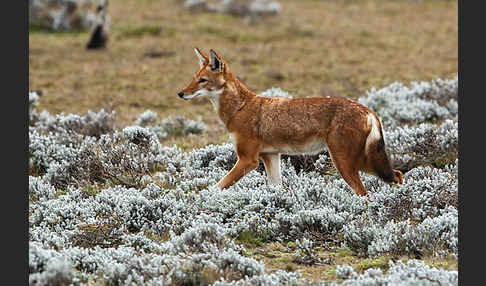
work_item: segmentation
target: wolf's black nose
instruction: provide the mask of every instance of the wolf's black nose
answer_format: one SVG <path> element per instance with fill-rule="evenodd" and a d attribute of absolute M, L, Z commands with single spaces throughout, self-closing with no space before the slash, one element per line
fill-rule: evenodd
<path fill-rule="evenodd" d="M 179 92 L 177 93 L 180 98 L 181 98 L 185 95 L 184 94 L 183 92 Z"/>

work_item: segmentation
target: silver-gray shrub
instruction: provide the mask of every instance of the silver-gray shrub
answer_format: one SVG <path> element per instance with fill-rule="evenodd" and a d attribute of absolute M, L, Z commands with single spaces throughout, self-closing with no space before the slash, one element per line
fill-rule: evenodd
<path fill-rule="evenodd" d="M 192 120 L 186 119 L 182 116 L 178 116 L 174 117 L 170 116 L 161 120 L 162 121 L 158 122 L 157 113 L 150 110 L 146 110 L 136 119 L 135 124 L 139 126 L 147 128 L 154 132 L 157 135 L 158 139 L 162 141 L 172 137 L 177 137 L 186 136 L 192 134 L 198 135 L 203 133 L 207 130 L 207 126 L 200 119 L 196 121 Z"/>
<path fill-rule="evenodd" d="M 352 278 L 354 279 L 358 277 L 358 275 L 351 266 L 347 265 L 337 265 L 336 268 L 336 277 L 342 279 L 348 279 Z"/>
<path fill-rule="evenodd" d="M 102 134 L 99 140 L 93 137 L 62 133 L 58 136 L 54 133 L 50 132 L 45 135 L 41 135 L 34 129 L 29 135 L 29 143 L 30 159 L 34 168 L 39 170 L 41 174 L 47 174 L 46 179 L 56 187 L 64 188 L 70 185 L 79 186 L 96 183 L 104 183 L 108 181 L 133 186 L 137 185 L 145 174 L 149 173 L 156 164 L 156 157 L 160 154 L 161 146 L 154 133 L 144 128 L 135 126 L 128 127 L 121 131 L 117 131 L 112 134 Z"/>
<path fill-rule="evenodd" d="M 220 169 L 228 171 L 233 167 L 236 162 L 237 158 L 232 144 L 226 143 L 228 144 L 216 145 L 209 145 L 202 148 L 193 150 L 187 154 L 187 158 L 185 161 L 186 163 L 184 167 L 189 171 L 195 171 L 199 170 L 204 171 L 208 171 L 212 169 Z"/>
<path fill-rule="evenodd" d="M 422 164 L 436 164 L 443 165 L 457 158 L 459 146 L 458 143 L 458 121 L 448 119 L 437 125 L 428 123 L 424 123 L 413 126 L 400 126 L 385 133 L 385 141 L 392 164 L 395 168 L 407 170 Z"/>
<path fill-rule="evenodd" d="M 222 191 L 202 190 L 198 193 L 186 193 L 178 189 L 166 190 L 152 184 L 142 189 L 115 187 L 106 189 L 93 196 L 83 196 L 81 190 L 69 192 L 55 199 L 38 203 L 30 217 L 31 241 L 38 241 L 47 247 L 57 246 L 65 256 L 70 257 L 74 267 L 83 273 L 105 273 L 104 279 L 124 285 L 125 281 L 141 276 L 158 277 L 153 271 L 168 271 L 159 278 L 164 281 L 171 279 L 190 279 L 192 273 L 202 273 L 206 267 L 232 269 L 242 278 L 244 273 L 254 273 L 250 281 L 270 281 L 274 278 L 260 276 L 261 266 L 244 266 L 256 263 L 238 256 L 239 250 L 226 236 L 236 238 L 242 231 L 252 231 L 253 235 L 266 234 L 266 240 L 286 240 L 290 237 L 299 238 L 318 230 L 324 237 L 349 243 L 348 235 L 358 236 L 357 241 L 363 241 L 360 232 L 369 231 L 369 239 L 359 246 L 347 245 L 362 250 L 367 256 L 379 253 L 396 253 L 405 254 L 415 250 L 430 249 L 437 251 L 455 251 L 457 244 L 453 242 L 457 235 L 457 214 L 452 206 L 442 212 L 432 213 L 411 231 L 407 231 L 411 221 L 391 222 L 383 226 L 378 218 L 388 214 L 379 212 L 363 198 L 355 196 L 341 178 L 324 179 L 315 173 L 296 173 L 292 166 L 283 162 L 284 188 L 266 186 L 263 175 L 255 171 L 250 176 L 250 180 L 242 180 L 228 190 Z M 103 215 L 121 217 L 126 247 L 83 250 L 70 246 L 78 232 L 77 227 L 86 224 L 101 224 Z M 364 176 L 365 185 L 370 188 L 370 199 L 377 198 L 380 193 L 391 193 L 395 189 L 370 176 Z M 158 234 L 173 232 L 171 240 L 164 244 L 159 244 L 138 235 L 142 232 Z M 414 178 L 406 174 L 404 179 L 412 185 L 413 181 L 428 180 L 433 174 L 427 175 L 433 167 L 417 169 Z M 184 172 L 189 182 L 198 178 L 187 168 Z M 136 244 L 141 254 L 134 255 L 132 249 Z M 182 252 L 193 258 L 183 258 L 175 255 Z M 203 269 L 197 267 L 193 259 L 199 264 L 208 265 Z M 454 166 L 442 172 L 456 172 Z M 227 171 L 219 170 L 217 176 L 223 176 Z M 430 243 L 437 243 L 435 248 L 430 248 Z M 157 268 L 153 263 L 148 261 L 159 261 Z M 160 268 L 161 260 L 167 267 Z M 76 253 L 83 253 L 82 259 Z M 76 271 L 76 277 L 83 276 Z"/>
<path fill-rule="evenodd" d="M 29 201 L 42 201 L 51 199 L 56 195 L 56 191 L 54 187 L 47 182 L 42 178 L 38 177 L 29 176 Z"/>
<path fill-rule="evenodd" d="M 116 115 L 115 111 L 108 113 L 102 109 L 98 112 L 88 111 L 85 115 L 69 114 L 66 115 L 62 113 L 54 116 L 52 116 L 47 112 L 42 112 L 41 115 L 35 125 L 35 128 L 40 131 L 46 132 L 63 133 L 76 133 L 81 135 L 97 137 L 114 131 L 113 123 Z"/>
<path fill-rule="evenodd" d="M 449 119 L 456 118 L 457 114 L 458 86 L 458 77 L 454 79 L 446 80 L 438 79 L 428 82 L 412 82 L 411 87 L 407 87 L 400 83 L 396 82 L 386 87 L 379 90 L 373 88 L 367 92 L 367 96 L 358 99 L 358 101 L 377 113 L 381 120 L 384 128 L 388 130 L 404 124 L 414 124 L 426 122 L 436 122 L 445 119 Z"/>
<path fill-rule="evenodd" d="M 273 98 L 271 97 L 289 98 L 289 99 L 294 97 L 288 92 L 278 87 L 272 87 L 258 94 L 258 96 L 263 97 L 268 97 Z"/>
<path fill-rule="evenodd" d="M 279 13 L 281 9 L 281 7 L 280 3 L 276 1 L 262 0 L 255 0 L 250 4 L 249 9 L 251 12 L 257 15 L 274 15 Z"/>
<path fill-rule="evenodd" d="M 424 255 L 439 255 L 451 253 L 457 256 L 458 252 L 457 236 L 458 230 L 458 218 L 457 209 L 449 207 L 440 212 L 441 214 L 432 218 L 427 218 L 419 224 L 409 219 L 396 222 L 392 220 L 383 225 L 375 223 L 372 218 L 366 217 L 362 217 L 343 227 L 344 238 L 346 245 L 358 254 L 372 257 L 383 254 L 405 254 L 420 257 Z"/>
<path fill-rule="evenodd" d="M 58 133 L 52 132 L 45 132 L 33 127 L 29 127 L 29 168 L 37 170 L 38 173 L 43 174 L 47 172 L 55 164 L 60 164 L 66 162 L 70 162 L 78 155 L 80 147 L 83 145 L 91 145 L 95 139 L 86 138 L 82 135 L 68 132 L 64 130 Z"/>
<path fill-rule="evenodd" d="M 51 116 L 46 112 L 42 112 L 33 126 L 29 126 L 29 167 L 34 173 L 42 175 L 46 174 L 46 180 L 58 188 L 64 188 L 70 185 L 81 186 L 96 183 L 114 182 L 132 186 L 139 184 L 142 177 L 147 174 L 156 166 L 157 158 L 163 159 L 163 149 L 155 134 L 149 129 L 137 126 L 130 126 L 120 131 L 113 129 L 114 112 L 109 113 L 102 110 L 98 112 L 89 112 L 82 116 L 73 114 Z"/>
<path fill-rule="evenodd" d="M 216 1 L 198 0 L 185 0 L 184 6 L 189 9 L 216 13 L 220 13 L 243 17 L 249 20 L 255 20 L 256 17 L 275 15 L 279 13 L 281 9 L 280 3 L 276 1 L 264 0 L 221 0 L 214 3 Z"/>
<path fill-rule="evenodd" d="M 38 115 L 39 116 L 36 109 L 35 109 L 39 104 L 39 96 L 37 92 L 33 91 L 34 92 L 29 92 L 28 106 L 29 118 L 29 125 L 33 125 L 38 119 Z"/>
<path fill-rule="evenodd" d="M 142 113 L 139 116 L 136 120 L 135 123 L 137 125 L 144 127 L 148 126 L 156 122 L 158 118 L 156 117 L 158 117 L 157 113 L 151 110 L 147 110 Z"/>
<path fill-rule="evenodd" d="M 200 121 L 186 120 L 182 117 L 164 119 L 158 129 L 151 126 L 129 126 L 122 130 L 115 130 L 113 124 L 115 112 L 108 113 L 101 109 L 98 113 L 89 111 L 84 115 L 68 114 L 59 114 L 53 117 L 46 111 L 41 112 L 37 119 L 29 128 L 29 167 L 32 173 L 40 175 L 48 174 L 45 179 L 49 181 L 56 187 L 64 188 L 69 185 L 81 186 L 91 183 L 97 183 L 111 182 L 134 186 L 140 183 L 143 176 L 148 174 L 157 164 L 170 165 L 174 158 L 167 160 L 166 152 L 174 152 L 167 147 L 161 147 L 159 138 L 169 136 L 195 134 L 203 132 L 207 127 Z M 156 119 L 156 113 L 148 111 L 143 114 L 137 122 L 142 125 L 152 122 Z M 37 96 L 28 94 L 31 101 L 31 110 L 35 111 Z"/>
<path fill-rule="evenodd" d="M 241 256 L 238 247 L 224 236 L 216 235 L 224 231 L 220 226 L 207 224 L 190 228 L 179 236 L 160 244 L 152 241 L 139 234 L 135 235 L 127 234 L 124 238 L 128 243 L 117 248 L 101 248 L 97 246 L 91 249 L 87 248 L 72 247 L 59 250 L 62 254 L 49 250 L 41 250 L 54 252 L 58 256 L 66 257 L 76 270 L 74 280 L 81 280 L 88 274 L 93 273 L 110 284 L 129 285 L 135 281 L 139 281 L 134 285 L 157 285 L 157 283 L 165 283 L 190 281 L 196 277 L 204 282 L 204 271 L 210 269 L 222 277 L 239 279 L 263 274 L 263 264 L 252 259 Z M 34 256 L 29 263 L 34 264 L 40 264 Z M 193 243 L 191 247 L 186 247 L 186 243 Z M 203 246 L 198 245 L 197 241 L 207 245 Z"/>
<path fill-rule="evenodd" d="M 164 140 L 168 138 L 168 135 L 166 131 L 158 124 L 156 124 L 157 120 L 158 120 L 158 116 L 156 112 L 149 110 L 147 110 L 142 113 L 138 117 L 135 122 L 135 125 L 143 127 L 149 129 L 156 134 L 159 140 Z"/>
<path fill-rule="evenodd" d="M 73 274 L 72 265 L 69 259 L 55 251 L 54 250 L 44 249 L 36 243 L 29 243 L 29 285 L 46 286 L 50 285 L 57 286 L 67 285 L 73 282 Z"/>
<path fill-rule="evenodd" d="M 435 255 L 446 252 L 457 254 L 458 190 L 458 184 L 457 161 L 453 165 L 449 165 L 442 169 L 427 167 L 417 167 L 406 173 L 404 177 L 404 184 L 396 187 L 384 184 L 374 178 L 370 181 L 365 180 L 365 184 L 370 192 L 368 201 L 365 210 L 359 217 L 343 227 L 343 238 L 346 243 L 355 253 L 366 256 L 374 256 L 385 253 L 406 254 L 420 256 L 427 254 Z M 445 223 L 440 225 L 437 221 Z"/>
<path fill-rule="evenodd" d="M 244 277 L 244 279 L 233 281 L 228 281 L 224 279 L 220 279 L 213 284 L 215 286 L 243 286 L 250 285 L 269 286 L 292 285 L 309 285 L 308 282 L 300 280 L 299 279 L 301 275 L 297 272 L 289 272 L 281 270 L 278 270 L 274 272 L 267 274 L 255 275 L 251 277 Z"/>
<path fill-rule="evenodd" d="M 200 134 L 204 132 L 207 128 L 205 124 L 200 120 L 197 121 L 185 119 L 183 116 L 179 116 L 173 117 L 169 116 L 169 117 L 162 120 L 161 123 L 162 130 L 168 134 L 168 136 L 186 136 L 190 134 Z"/>
<path fill-rule="evenodd" d="M 417 167 L 406 173 L 404 184 L 393 188 L 387 185 L 378 185 L 374 188 L 374 192 L 370 194 L 370 201 L 367 206 L 368 215 L 383 224 L 391 220 L 400 221 L 409 219 L 415 222 L 421 222 L 428 217 L 434 217 L 440 214 L 440 212 L 450 206 L 457 208 L 459 206 L 458 197 L 458 176 L 457 171 L 450 164 L 443 169 L 424 167 Z"/>
<path fill-rule="evenodd" d="M 29 0 L 29 24 L 38 27 L 52 31 L 89 30 L 94 25 L 96 20 L 95 5 L 99 1 L 89 0 Z"/>
<path fill-rule="evenodd" d="M 94 152 L 96 143 L 96 138 L 94 138 L 113 131 L 113 121 L 115 113 L 107 113 L 103 110 L 96 112 L 87 111 L 89 112 L 82 116 L 71 114 L 67 115 L 61 114 L 54 117 L 45 111 L 41 112 L 33 126 L 29 126 L 29 168 L 37 173 L 42 174 L 58 169 L 78 158 L 87 150 Z"/>
<path fill-rule="evenodd" d="M 353 269 L 348 266 L 337 266 L 336 272 L 344 281 L 340 283 L 331 283 L 330 285 L 362 286 L 367 285 L 431 285 L 458 285 L 458 272 L 439 269 L 425 265 L 422 261 L 411 259 L 405 263 L 400 260 L 396 262 L 390 261 L 388 270 L 385 275 L 382 270 L 373 268 L 368 269 L 362 274 L 357 274 Z"/>

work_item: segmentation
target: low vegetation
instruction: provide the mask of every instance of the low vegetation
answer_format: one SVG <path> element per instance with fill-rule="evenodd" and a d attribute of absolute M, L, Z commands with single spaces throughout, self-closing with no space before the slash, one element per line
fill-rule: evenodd
<path fill-rule="evenodd" d="M 309 170 L 310 159 L 296 156 L 282 160 L 283 186 L 267 185 L 263 168 L 255 169 L 228 190 L 216 191 L 211 187 L 231 169 L 237 159 L 231 143 L 209 146 L 184 152 L 179 147 L 163 145 L 164 139 L 157 133 L 161 131 L 176 137 L 201 136 L 205 128 L 183 128 L 199 124 L 181 118 L 177 120 L 179 128 L 166 128 L 152 111 L 145 111 L 135 120 L 135 124 L 119 129 L 110 127 L 111 116 L 102 111 L 81 116 L 72 114 L 52 116 L 45 111 L 35 116 L 37 101 L 31 97 L 29 137 L 30 170 L 29 183 L 29 244 L 30 282 L 42 285 L 59 281 L 85 282 L 95 280 L 103 283 L 128 285 L 132 283 L 154 285 L 165 283 L 177 285 L 252 285 L 269 284 L 318 285 L 323 282 L 364 284 L 424 282 L 457 285 L 458 227 L 457 114 L 451 102 L 457 102 L 457 78 L 415 84 L 413 89 L 395 89 L 394 85 L 369 93 L 368 97 L 360 100 L 374 106 L 381 117 L 394 123 L 387 129 L 389 152 L 394 164 L 408 162 L 402 185 L 387 185 L 372 175 L 361 174 L 369 197 L 358 197 L 334 170 L 326 152 L 320 153 Z M 374 96 L 375 92 L 397 98 L 408 97 L 423 98 L 423 104 L 443 111 L 432 117 L 427 116 L 434 110 L 415 104 L 408 109 L 409 115 L 391 113 L 386 101 Z M 449 160 L 439 167 L 435 163 L 446 155 Z M 427 136 L 422 140 L 408 140 L 395 138 L 422 138 L 425 129 Z M 413 119 L 404 122 L 402 116 Z"/>
<path fill-rule="evenodd" d="M 278 0 L 279 10 L 268 18 L 188 9 L 190 3 L 234 3 L 238 1 L 128 0 L 110 2 L 108 9 L 112 27 L 107 47 L 102 51 L 85 51 L 90 29 L 54 30 L 31 23 L 29 31 L 29 89 L 42 91 L 29 94 L 29 216 L 29 285 L 404 285 L 458 285 L 458 1 L 372 0 L 352 1 Z M 261 96 L 290 97 L 343 96 L 353 98 L 377 112 L 383 123 L 387 149 L 393 165 L 404 173 L 404 185 L 389 185 L 370 175 L 360 174 L 370 196 L 357 197 L 336 171 L 327 152 L 312 156 L 282 156 L 282 187 L 268 186 L 262 164 L 226 191 L 216 191 L 212 187 L 237 161 L 229 135 L 219 122 L 208 100 L 181 101 L 176 94 L 190 80 L 197 69 L 196 46 L 206 50 L 213 48 L 225 56 L 237 76 L 251 89 Z"/>

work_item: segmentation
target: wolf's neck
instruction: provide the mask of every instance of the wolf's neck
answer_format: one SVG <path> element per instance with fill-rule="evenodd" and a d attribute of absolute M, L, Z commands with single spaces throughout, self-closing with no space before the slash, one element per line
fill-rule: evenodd
<path fill-rule="evenodd" d="M 234 76 L 233 75 L 235 85 L 238 92 L 241 95 L 245 98 L 251 98 L 256 96 L 256 94 L 248 89 L 245 85 Z"/>
<path fill-rule="evenodd" d="M 218 99 L 213 99 L 211 100 L 220 118 L 229 131 L 231 122 L 235 115 L 250 101 L 257 95 L 251 91 L 238 80 L 233 74 L 229 74 L 227 79 L 227 83 L 232 83 L 225 86 L 224 91 Z"/>

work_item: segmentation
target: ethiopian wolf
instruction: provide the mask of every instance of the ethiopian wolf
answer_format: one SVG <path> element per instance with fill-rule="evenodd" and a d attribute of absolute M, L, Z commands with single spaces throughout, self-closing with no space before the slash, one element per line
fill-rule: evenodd
<path fill-rule="evenodd" d="M 403 183 L 402 172 L 392 169 L 386 153 L 384 139 L 380 121 L 375 113 L 357 102 L 342 98 L 299 98 L 293 99 L 260 97 L 245 87 L 230 71 L 227 63 L 211 48 L 209 56 L 196 48 L 195 51 L 199 61 L 200 68 L 189 85 L 177 93 L 180 98 L 187 100 L 199 97 L 207 97 L 212 103 L 219 117 L 233 137 L 238 161 L 229 173 L 217 183 L 216 187 L 223 189 L 229 187 L 250 171 L 258 167 L 259 157 L 263 161 L 269 184 L 281 184 L 280 155 L 315 154 L 323 151 L 327 147 L 333 163 L 348 185 L 359 195 L 368 195 L 359 176 L 359 171 L 371 173 L 390 183 Z"/>

